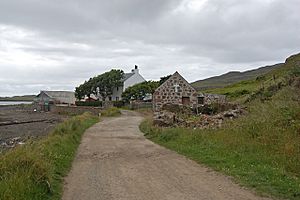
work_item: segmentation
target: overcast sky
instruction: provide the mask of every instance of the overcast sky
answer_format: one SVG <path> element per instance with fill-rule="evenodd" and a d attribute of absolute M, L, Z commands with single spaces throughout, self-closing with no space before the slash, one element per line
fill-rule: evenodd
<path fill-rule="evenodd" d="M 158 79 L 162 76 L 174 73 L 177 69 L 190 82 L 234 70 L 242 71 L 281 62 L 289 55 L 300 52 L 300 0 L 88 0 L 0 0 L 0 96 L 30 94 L 35 94 L 42 90 L 72 90 L 86 79 L 114 68 L 123 69 L 126 73 L 135 65 L 139 66 L 141 74 L 147 79 Z"/>

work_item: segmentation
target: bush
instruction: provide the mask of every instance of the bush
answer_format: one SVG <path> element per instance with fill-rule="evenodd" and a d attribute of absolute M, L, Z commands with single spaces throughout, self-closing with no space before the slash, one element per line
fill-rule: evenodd
<path fill-rule="evenodd" d="M 290 74 L 296 76 L 296 77 L 300 76 L 300 67 L 295 67 L 291 70 Z M 300 63 L 299 62 L 299 64 L 300 64 Z"/>
<path fill-rule="evenodd" d="M 123 101 L 114 101 L 113 104 L 114 107 L 120 108 L 124 106 L 125 106 L 125 102 Z"/>
<path fill-rule="evenodd" d="M 102 107 L 102 101 L 89 101 L 85 102 L 81 101 L 76 101 L 76 106 L 83 106 L 98 107 Z"/>
<path fill-rule="evenodd" d="M 227 96 L 232 97 L 238 97 L 248 94 L 250 94 L 250 91 L 245 89 L 241 89 L 243 90 L 237 90 L 232 92 L 228 92 L 224 94 Z"/>
<path fill-rule="evenodd" d="M 217 113 L 217 109 L 214 105 L 210 105 L 206 104 L 198 108 L 198 112 L 202 114 L 212 115 L 213 114 Z"/>
<path fill-rule="evenodd" d="M 102 111 L 101 110 L 101 115 L 107 117 L 112 117 L 120 115 L 121 113 L 119 109 L 115 107 L 111 107 L 111 108 L 106 109 Z"/>
<path fill-rule="evenodd" d="M 222 104 L 218 103 L 214 103 L 210 104 L 205 104 L 200 107 L 198 107 L 197 113 L 205 114 L 210 115 L 211 115 L 226 111 L 230 109 L 236 109 L 237 106 L 235 104 L 225 103 Z"/>

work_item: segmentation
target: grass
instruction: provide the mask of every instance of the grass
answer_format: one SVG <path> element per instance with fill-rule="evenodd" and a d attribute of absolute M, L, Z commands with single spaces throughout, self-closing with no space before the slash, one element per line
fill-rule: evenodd
<path fill-rule="evenodd" d="M 87 113 L 74 117 L 57 126 L 54 131 L 45 138 L 41 140 L 28 142 L 26 145 L 17 147 L 17 148 L 0 155 L 0 199 L 11 200 L 28 199 L 32 200 L 39 199 L 61 199 L 63 178 L 68 172 L 70 168 L 78 146 L 80 143 L 81 137 L 86 129 L 99 121 L 99 118 Z"/>
<path fill-rule="evenodd" d="M 140 125 L 140 129 L 145 133 L 146 137 L 157 143 L 175 151 L 199 162 L 207 165 L 218 171 L 234 177 L 237 182 L 244 186 L 253 188 L 260 194 L 276 197 L 296 200 L 300 198 L 300 94 L 300 90 L 292 87 L 287 87 L 279 92 L 269 101 L 261 103 L 258 99 L 248 104 L 250 115 L 238 119 L 234 121 L 228 121 L 223 128 L 215 130 L 198 130 L 182 128 L 160 128 L 152 126 L 151 120 L 146 120 Z"/>
<path fill-rule="evenodd" d="M 154 127 L 149 119 L 141 124 L 140 128 L 145 134 L 151 140 L 199 162 L 207 165 L 216 170 L 231 176 L 241 185 L 253 188 L 260 194 L 276 197 L 295 200 L 300 198 L 300 77 L 300 54 L 289 57 L 286 61 L 285 64 L 269 73 L 252 80 L 243 81 L 226 87 L 207 91 L 205 92 L 214 93 L 226 94 L 231 101 L 243 103 L 248 108 L 249 114 L 234 121 L 227 121 L 222 128 L 214 130 L 198 130 L 183 128 L 162 128 Z"/>
<path fill-rule="evenodd" d="M 270 97 L 278 91 L 282 87 L 288 86 L 295 76 L 299 76 L 299 68 L 300 54 L 297 55 L 294 55 L 288 58 L 284 64 L 280 66 L 268 73 L 263 75 L 257 76 L 255 79 L 243 81 L 221 88 L 208 89 L 202 92 L 209 93 L 222 94 L 227 96 L 228 100 L 238 103 L 243 103 L 256 98 L 258 95 L 265 99 Z"/>
<path fill-rule="evenodd" d="M 115 107 L 111 107 L 111 108 L 106 109 L 102 111 L 101 112 L 101 116 L 108 117 L 115 117 L 121 115 L 121 112 L 119 108 Z"/>
<path fill-rule="evenodd" d="M 196 89 L 200 91 L 208 89 L 218 88 L 222 88 L 232 84 L 253 79 L 257 77 L 262 76 L 270 72 L 271 71 L 281 67 L 282 64 L 277 64 L 275 65 L 269 66 L 243 72 L 229 72 L 220 76 L 217 76 L 195 82 L 191 84 L 196 88 Z"/>

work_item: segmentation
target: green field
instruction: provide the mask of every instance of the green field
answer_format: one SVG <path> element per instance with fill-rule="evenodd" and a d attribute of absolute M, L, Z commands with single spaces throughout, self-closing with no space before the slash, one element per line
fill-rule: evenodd
<path fill-rule="evenodd" d="M 253 189 L 262 195 L 295 200 L 300 198 L 300 55 L 296 55 L 288 59 L 285 65 L 280 68 L 254 80 L 245 81 L 220 89 L 212 90 L 217 91 L 223 94 L 227 93 L 232 95 L 229 97 L 236 102 L 242 102 L 247 108 L 248 114 L 235 120 L 227 120 L 221 129 L 208 129 L 166 128 L 153 127 L 150 118 L 142 123 L 140 127 L 147 137 L 153 141 L 210 167 L 227 175 L 233 176 L 235 181 L 242 185 Z M 250 92 L 236 92 L 246 90 Z"/>

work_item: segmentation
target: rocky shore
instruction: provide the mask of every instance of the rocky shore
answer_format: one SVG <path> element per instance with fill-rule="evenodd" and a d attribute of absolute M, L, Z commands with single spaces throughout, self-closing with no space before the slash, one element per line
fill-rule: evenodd
<path fill-rule="evenodd" d="M 35 112 L 33 106 L 29 105 L 15 105 L 11 106 L 0 106 L 0 150 L 4 148 L 11 148 L 17 145 L 21 145 L 25 143 L 29 139 L 36 138 L 47 135 L 57 124 L 63 121 L 67 117 L 60 115 L 51 113 L 41 112 Z"/>

